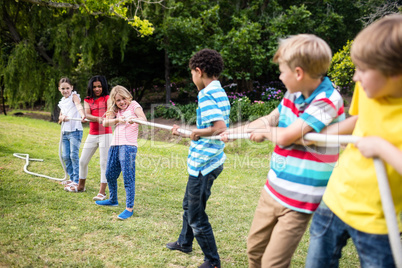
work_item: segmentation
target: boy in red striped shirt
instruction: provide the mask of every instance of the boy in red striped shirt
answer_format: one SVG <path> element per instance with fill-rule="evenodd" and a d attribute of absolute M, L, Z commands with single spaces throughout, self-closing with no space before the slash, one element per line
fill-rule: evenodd
<path fill-rule="evenodd" d="M 332 55 L 330 48 L 323 40 L 314 35 L 300 34 L 281 41 L 279 48 L 274 57 L 274 62 L 279 64 L 280 78 L 286 87 L 287 91 L 279 106 L 271 113 L 231 132 L 251 132 L 251 140 L 259 142 L 267 139 L 277 144 L 271 158 L 268 177 L 261 194 L 250 231 L 247 243 L 247 250 L 249 261 L 249 267 L 289 267 L 293 254 L 307 227 L 312 214 L 318 207 L 330 176 L 339 154 L 339 146 L 328 147 L 324 145 L 305 146 L 297 143 L 303 135 L 311 131 L 320 132 L 324 127 L 337 122 L 345 118 L 342 97 L 325 74 L 330 64 Z"/>

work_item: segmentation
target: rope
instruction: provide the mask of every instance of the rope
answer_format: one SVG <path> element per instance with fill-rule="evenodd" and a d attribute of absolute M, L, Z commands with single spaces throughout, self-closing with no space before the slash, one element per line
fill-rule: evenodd
<path fill-rule="evenodd" d="M 397 221 L 397 218 L 390 188 L 385 167 L 383 161 L 378 158 L 374 158 L 374 163 L 376 171 L 378 183 L 384 215 L 386 220 L 388 230 L 388 234 L 395 263 L 397 268 L 402 268 L 402 246 L 400 238 L 400 234 Z"/>
<path fill-rule="evenodd" d="M 45 175 L 40 174 L 28 171 L 29 161 L 38 161 L 42 162 L 45 160 L 41 159 L 37 159 L 31 158 L 30 159 L 29 154 L 15 153 L 12 155 L 18 158 L 25 159 L 24 172 L 25 172 L 31 175 L 42 177 L 53 180 L 58 181 L 63 181 L 67 179 L 68 179 L 68 174 L 66 173 L 64 163 L 63 164 L 63 168 L 65 172 L 65 177 L 61 179 L 60 178 L 56 178 Z"/>
<path fill-rule="evenodd" d="M 24 172 L 28 173 L 28 174 L 53 180 L 58 181 L 63 181 L 68 179 L 69 178 L 68 173 L 67 173 L 65 164 L 62 158 L 62 141 L 63 133 L 62 131 L 64 123 L 63 121 L 61 125 L 61 130 L 59 144 L 58 152 L 59 154 L 59 160 L 62 166 L 64 173 L 64 178 L 57 178 L 37 173 L 32 172 L 28 170 L 29 162 L 30 161 L 37 161 L 41 162 L 45 161 L 42 159 L 38 159 L 30 158 L 28 154 L 19 153 L 15 153 L 12 155 L 18 158 L 25 159 Z M 83 119 L 79 118 L 69 118 L 69 120 L 76 121 L 80 121 Z M 86 122 L 90 121 L 87 119 L 85 119 Z"/>
<path fill-rule="evenodd" d="M 130 122 L 134 122 L 143 125 L 151 126 L 152 127 L 156 127 L 171 131 L 174 128 L 171 126 L 161 124 L 144 121 L 132 118 L 129 118 L 124 121 Z M 179 127 L 178 132 L 179 132 L 186 135 L 190 135 L 192 132 L 192 131 L 184 129 L 180 129 Z"/>

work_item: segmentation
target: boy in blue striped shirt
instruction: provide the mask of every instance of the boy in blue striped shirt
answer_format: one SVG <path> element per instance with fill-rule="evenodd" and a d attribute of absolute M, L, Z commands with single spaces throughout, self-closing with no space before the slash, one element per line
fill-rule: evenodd
<path fill-rule="evenodd" d="M 206 203 L 211 193 L 211 188 L 214 181 L 223 170 L 223 164 L 226 158 L 223 151 L 224 147 L 224 143 L 219 140 L 212 140 L 205 137 L 218 135 L 226 130 L 229 126 L 230 103 L 227 96 L 218 79 L 223 69 L 223 60 L 221 56 L 217 51 L 209 49 L 204 49 L 197 52 L 190 60 L 189 66 L 191 70 L 192 79 L 198 90 L 197 129 L 193 130 L 190 136 L 191 140 L 187 163 L 188 167 L 189 177 L 183 201 L 183 223 L 181 232 L 178 240 L 167 244 L 167 248 L 188 253 L 192 251 L 192 244 L 195 237 L 204 254 L 204 263 L 199 267 L 220 267 L 220 260 L 213 232 L 206 213 Z M 181 135 L 177 130 L 180 126 L 174 125 L 172 132 L 175 135 Z"/>

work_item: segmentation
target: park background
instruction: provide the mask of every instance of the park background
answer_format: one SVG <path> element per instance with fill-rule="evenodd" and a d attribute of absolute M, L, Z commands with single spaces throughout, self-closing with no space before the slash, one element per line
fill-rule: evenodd
<path fill-rule="evenodd" d="M 349 55 L 350 46 L 356 34 L 364 27 L 380 17 L 401 11 L 402 1 L 378 0 L 313 0 L 309 1 L 289 0 L 222 0 L 212 1 L 190 0 L 73 1 L 3 0 L 0 4 L 1 19 L 0 44 L 0 79 L 1 99 L 0 138 L 0 267 L 198 267 L 202 262 L 202 253 L 196 244 L 194 252 L 189 255 L 172 252 L 165 248 L 165 244 L 177 238 L 181 223 L 181 203 L 187 178 L 186 161 L 189 140 L 170 136 L 168 132 L 141 127 L 141 138 L 137 161 L 136 198 L 134 218 L 124 222 L 117 221 L 116 216 L 123 207 L 105 209 L 94 206 L 91 198 L 96 194 L 99 181 L 99 152 L 91 159 L 87 192 L 80 194 L 65 193 L 59 184 L 49 180 L 32 176 L 23 172 L 24 161 L 11 155 L 16 152 L 29 153 L 32 158 L 43 158 L 44 162 L 31 163 L 29 170 L 48 175 L 63 177 L 57 153 L 60 126 L 54 123 L 58 115 L 57 103 L 62 98 L 56 86 L 60 78 L 66 76 L 72 79 L 75 88 L 84 98 L 88 79 L 98 73 L 107 77 L 110 88 L 118 84 L 125 86 L 144 108 L 149 119 L 168 124 L 179 123 L 191 127 L 195 121 L 196 98 L 197 92 L 190 75 L 188 60 L 198 50 L 206 47 L 218 50 L 223 56 L 225 69 L 220 79 L 231 101 L 232 108 L 230 118 L 232 125 L 241 124 L 266 114 L 276 107 L 286 90 L 278 79 L 279 70 L 272 60 L 280 38 L 299 33 L 314 33 L 329 43 L 334 55 L 328 75 L 343 95 L 347 107 L 354 87 L 352 79 L 354 68 Z M 224 267 L 247 267 L 246 240 L 260 191 L 265 181 L 273 146 L 269 141 L 259 144 L 239 140 L 226 146 L 225 151 L 228 156 L 225 170 L 214 185 L 208 209 Z M 292 261 L 292 267 L 303 267 L 308 247 L 307 231 Z M 351 244 L 344 249 L 341 267 L 359 267 L 358 258 Z M 124 186 L 119 180 L 119 203 L 125 204 Z M 87 125 L 84 129 L 83 142 L 88 132 Z"/>

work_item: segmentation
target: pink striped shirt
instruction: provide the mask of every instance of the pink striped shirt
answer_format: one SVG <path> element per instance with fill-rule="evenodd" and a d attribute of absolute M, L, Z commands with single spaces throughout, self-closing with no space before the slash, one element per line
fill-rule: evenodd
<path fill-rule="evenodd" d="M 128 123 L 121 123 L 116 125 L 113 135 L 113 139 L 111 145 L 111 146 L 128 145 L 138 146 L 137 142 L 138 134 L 138 124 L 136 123 L 131 124 L 127 122 Z M 124 110 L 119 110 L 115 117 L 118 118 L 123 116 L 126 118 L 131 117 L 138 118 L 135 112 L 136 109 L 142 107 L 136 101 L 132 101 L 130 105 Z"/>

